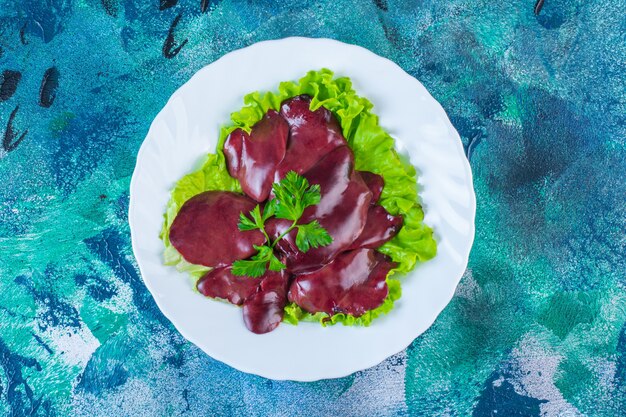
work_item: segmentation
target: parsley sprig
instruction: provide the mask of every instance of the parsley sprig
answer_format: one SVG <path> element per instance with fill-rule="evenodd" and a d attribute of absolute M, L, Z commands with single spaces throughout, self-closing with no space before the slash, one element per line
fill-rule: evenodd
<path fill-rule="evenodd" d="M 320 185 L 310 185 L 307 179 L 291 170 L 279 183 L 272 184 L 275 198 L 267 202 L 263 209 L 258 205 L 247 215 L 240 212 L 240 221 L 238 225 L 240 231 L 260 230 L 266 238 L 266 244 L 262 246 L 253 246 L 258 252 L 249 259 L 234 261 L 232 269 L 233 275 L 240 276 L 259 277 L 265 274 L 266 270 L 279 271 L 287 267 L 274 255 L 274 249 L 277 243 L 293 229 L 297 229 L 296 245 L 300 251 L 306 252 L 312 248 L 316 248 L 328 245 L 332 242 L 332 238 L 324 228 L 316 220 L 306 224 L 296 224 L 306 208 L 319 203 L 321 198 Z M 286 230 L 273 241 L 269 237 L 265 229 L 265 222 L 272 217 L 293 221 L 290 227 Z"/>

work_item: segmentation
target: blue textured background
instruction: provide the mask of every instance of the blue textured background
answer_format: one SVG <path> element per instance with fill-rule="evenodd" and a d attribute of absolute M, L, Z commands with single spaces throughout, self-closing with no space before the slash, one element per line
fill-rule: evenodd
<path fill-rule="evenodd" d="M 626 122 L 626 5 L 624 0 L 548 0 L 536 16 L 534 0 L 219 1 L 215 0 L 0 0 L 0 134 L 3 138 L 0 163 L 0 413 L 12 416 L 39 415 L 234 415 L 241 416 L 290 415 L 611 416 L 626 415 Z M 184 340 L 158 310 L 140 278 L 131 252 L 127 221 L 128 189 L 137 151 L 151 121 L 173 91 L 199 69 L 228 52 L 258 41 L 292 35 L 329 37 L 365 47 L 396 62 L 421 81 L 444 106 L 464 140 L 475 177 L 478 204 L 476 240 L 467 271 L 454 299 L 434 325 L 405 351 L 374 368 L 341 379 L 307 383 L 277 382 L 241 373 L 212 359 Z"/>

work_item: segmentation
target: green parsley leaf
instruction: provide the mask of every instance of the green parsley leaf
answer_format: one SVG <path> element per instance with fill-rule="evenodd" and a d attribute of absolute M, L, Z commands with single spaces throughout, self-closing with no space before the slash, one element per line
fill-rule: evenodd
<path fill-rule="evenodd" d="M 304 196 L 309 188 L 309 182 L 305 177 L 298 175 L 295 171 L 290 171 L 280 182 L 273 185 L 274 193 L 278 202 L 276 213 L 276 217 L 296 221 L 301 217 L 303 212 L 306 207 L 303 200 Z M 307 198 L 307 203 L 314 200 L 315 190 L 312 190 Z M 319 193 L 319 186 L 316 191 Z"/>
<path fill-rule="evenodd" d="M 264 207 L 262 219 L 265 221 L 267 220 L 275 214 L 277 206 L 278 200 L 276 199 L 272 199 L 267 202 Z"/>
<path fill-rule="evenodd" d="M 250 259 L 266 260 L 264 261 L 269 262 L 269 261 L 272 255 L 273 256 L 273 249 L 265 245 L 261 246 L 254 245 L 253 247 L 259 252 Z"/>
<path fill-rule="evenodd" d="M 279 271 L 285 269 L 286 265 L 279 260 L 274 253 L 274 248 L 277 242 L 291 230 L 297 228 L 296 244 L 301 251 L 306 252 L 310 249 L 330 244 L 333 240 L 326 230 L 316 221 L 303 225 L 296 224 L 306 208 L 319 203 L 321 199 L 321 190 L 318 184 L 310 185 L 307 179 L 291 170 L 280 182 L 273 184 L 275 198 L 266 203 L 261 214 L 260 205 L 256 205 L 247 216 L 241 212 L 238 226 L 241 231 L 261 229 L 267 240 L 264 246 L 253 246 L 258 252 L 250 258 L 245 260 L 239 260 L 233 263 L 232 274 L 239 276 L 261 277 L 269 269 L 273 271 Z M 267 220 L 273 216 L 283 219 L 292 220 L 293 224 L 282 234 L 272 242 L 264 227 Z"/>
<path fill-rule="evenodd" d="M 262 228 L 264 223 L 260 210 L 260 205 L 257 204 L 254 208 L 250 213 L 251 216 L 258 228 Z"/>
<path fill-rule="evenodd" d="M 238 276 L 247 276 L 252 278 L 256 278 L 260 277 L 264 275 L 266 271 L 267 261 L 263 260 L 257 260 L 249 259 L 247 260 L 238 260 L 233 263 L 231 271 L 233 275 Z"/>
<path fill-rule="evenodd" d="M 296 238 L 296 244 L 302 252 L 306 252 L 310 249 L 329 245 L 333 240 L 326 230 L 321 226 L 317 220 L 304 225 L 297 225 L 298 231 Z"/>
<path fill-rule="evenodd" d="M 269 270 L 274 271 L 280 271 L 286 268 L 286 265 L 281 262 L 273 253 L 272 255 L 269 262 Z"/>
<path fill-rule="evenodd" d="M 248 276 L 254 278 L 258 278 L 265 274 L 268 263 L 274 255 L 272 249 L 267 246 L 260 246 L 254 245 L 254 247 L 258 252 L 250 258 L 246 260 L 238 260 L 234 262 L 231 272 L 236 276 Z"/>
<path fill-rule="evenodd" d="M 310 206 L 315 205 L 319 203 L 321 199 L 321 193 L 319 184 L 315 184 L 310 186 L 307 191 L 303 194 L 302 199 L 302 205 L 304 209 Z"/>
<path fill-rule="evenodd" d="M 244 213 L 240 213 L 240 220 L 238 224 L 238 227 L 240 231 L 254 230 L 259 229 L 263 229 L 264 223 L 260 210 L 260 206 L 256 204 L 255 208 L 248 214 L 253 218 L 248 218 Z"/>
<path fill-rule="evenodd" d="M 240 220 L 238 224 L 239 231 L 243 231 L 254 230 L 258 229 L 258 226 L 242 212 L 240 214 Z"/>

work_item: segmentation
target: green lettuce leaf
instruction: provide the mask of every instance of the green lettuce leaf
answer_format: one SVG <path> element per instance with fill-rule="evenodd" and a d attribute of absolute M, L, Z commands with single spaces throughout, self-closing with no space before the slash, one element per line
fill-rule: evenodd
<path fill-rule="evenodd" d="M 166 263 L 199 276 L 208 269 L 186 263 L 169 242 L 168 231 L 177 212 L 185 201 L 198 193 L 208 190 L 226 190 L 242 192 L 239 183 L 228 175 L 222 150 L 225 139 L 234 129 L 241 128 L 249 132 L 254 124 L 260 120 L 269 109 L 279 110 L 281 101 L 304 93 L 312 97 L 311 109 L 315 110 L 322 106 L 332 111 L 340 123 L 345 137 L 354 152 L 356 169 L 374 172 L 383 176 L 386 183 L 379 203 L 392 214 L 404 216 L 404 224 L 398 235 L 378 249 L 399 265 L 392 270 L 387 278 L 390 293 L 382 305 L 358 318 L 343 314 L 328 315 L 324 313 L 311 314 L 304 311 L 294 304 L 289 304 L 285 309 L 284 321 L 295 324 L 299 321 L 318 321 L 324 325 L 340 323 L 347 325 L 369 325 L 373 319 L 390 311 L 394 303 L 401 295 L 400 282 L 390 276 L 396 273 L 404 273 L 413 269 L 418 261 L 425 261 L 434 257 L 437 249 L 432 229 L 423 222 L 423 211 L 418 201 L 416 171 L 412 165 L 399 156 L 395 150 L 394 140 L 378 123 L 378 117 L 372 112 L 373 104 L 365 98 L 358 96 L 352 88 L 352 83 L 348 77 L 334 78 L 333 72 L 327 69 L 309 72 L 297 82 L 284 82 L 279 85 L 278 92 L 254 92 L 244 96 L 244 107 L 231 115 L 231 124 L 221 128 L 216 155 L 209 155 L 202 169 L 184 177 L 176 184 L 167 210 L 161 235 L 166 247 L 165 253 Z"/>

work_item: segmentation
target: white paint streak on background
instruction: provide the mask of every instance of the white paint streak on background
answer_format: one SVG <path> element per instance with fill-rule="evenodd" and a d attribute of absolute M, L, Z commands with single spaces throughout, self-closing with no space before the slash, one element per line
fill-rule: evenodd
<path fill-rule="evenodd" d="M 545 417 L 565 417 L 584 416 L 578 409 L 564 399 L 563 395 L 554 383 L 558 367 L 564 356 L 552 350 L 548 350 L 535 334 L 529 333 L 522 338 L 517 348 L 512 351 L 512 359 L 517 366 L 513 371 L 515 378 L 510 381 L 518 394 L 548 401 L 540 404 L 541 415 Z"/>
<path fill-rule="evenodd" d="M 405 379 L 407 355 L 406 350 L 393 356 L 370 370 L 360 373 L 356 376 L 353 384 L 342 396 L 337 402 L 338 415 L 353 416 L 373 416 L 393 414 L 406 414 L 407 410 L 405 398 Z"/>
<path fill-rule="evenodd" d="M 65 364 L 78 367 L 80 369 L 84 369 L 92 355 L 100 345 L 99 341 L 95 338 L 87 326 L 83 325 L 78 329 L 69 330 L 64 327 L 50 327 L 40 334 L 42 339 L 46 340 L 54 352 L 60 356 Z"/>

